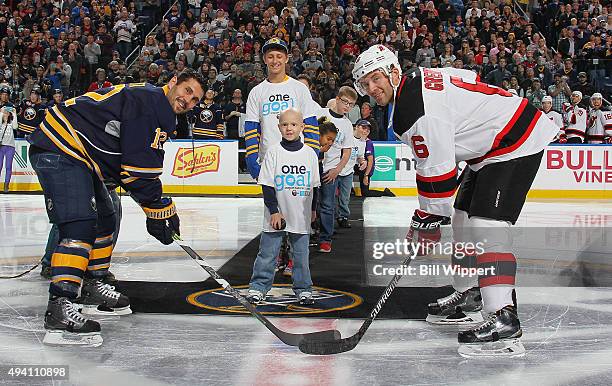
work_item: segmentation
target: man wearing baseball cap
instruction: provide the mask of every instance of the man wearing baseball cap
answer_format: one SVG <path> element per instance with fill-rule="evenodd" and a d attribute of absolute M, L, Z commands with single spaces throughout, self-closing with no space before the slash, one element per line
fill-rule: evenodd
<path fill-rule="evenodd" d="M 259 174 L 260 166 L 267 150 L 272 146 L 280 143 L 281 137 L 278 127 L 278 116 L 281 112 L 290 108 L 296 108 L 303 114 L 305 126 L 303 133 L 304 143 L 319 152 L 319 135 L 316 114 L 320 107 L 313 101 L 309 89 L 302 83 L 286 75 L 286 65 L 289 59 L 287 42 L 278 38 L 270 38 L 262 47 L 263 58 L 267 69 L 267 78 L 261 83 L 253 88 L 248 96 L 246 107 L 245 134 L 247 170 L 255 180 Z"/>

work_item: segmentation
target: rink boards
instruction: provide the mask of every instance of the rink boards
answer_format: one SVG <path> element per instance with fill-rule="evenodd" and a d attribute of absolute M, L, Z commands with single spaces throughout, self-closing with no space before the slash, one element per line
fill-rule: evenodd
<path fill-rule="evenodd" d="M 183 140 L 165 143 L 164 171 L 161 178 L 166 193 L 191 194 L 259 194 L 262 190 L 254 183 L 239 183 L 238 172 L 238 142 L 233 140 L 213 141 L 190 141 Z M 529 194 L 533 198 L 548 198 L 605 199 L 612 198 L 612 145 L 551 145 L 546 150 L 536 179 Z M 409 147 L 401 143 L 375 142 L 375 170 L 372 180 L 372 188 L 390 188 L 397 196 L 416 196 L 416 162 Z M 13 176 L 10 188 L 14 191 L 40 191 L 40 186 L 27 156 L 29 144 L 24 140 L 17 140 L 15 159 L 13 163 Z"/>

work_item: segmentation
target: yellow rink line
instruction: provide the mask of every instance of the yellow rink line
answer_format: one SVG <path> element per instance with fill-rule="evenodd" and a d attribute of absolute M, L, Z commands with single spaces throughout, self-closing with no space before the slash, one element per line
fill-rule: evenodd
<path fill-rule="evenodd" d="M 164 185 L 164 193 L 171 194 L 204 195 L 256 195 L 261 194 L 261 186 L 253 184 L 241 184 L 234 186 L 201 186 L 179 185 Z M 612 199 L 612 190 L 545 190 L 533 189 L 528 194 L 528 198 L 533 199 L 572 199 L 607 200 Z M 37 192 L 41 191 L 39 183 L 10 183 L 10 190 L 22 192 Z M 417 192 L 416 188 L 389 188 L 397 196 L 416 196 Z M 360 188 L 355 188 L 356 193 L 360 196 Z M 384 188 L 372 188 L 375 190 L 381 190 Z"/>

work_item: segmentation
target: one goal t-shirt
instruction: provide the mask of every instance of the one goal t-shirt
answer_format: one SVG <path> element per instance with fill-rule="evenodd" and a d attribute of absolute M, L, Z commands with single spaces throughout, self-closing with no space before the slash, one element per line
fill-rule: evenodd
<path fill-rule="evenodd" d="M 311 225 L 312 198 L 313 188 L 320 186 L 320 179 L 317 155 L 313 149 L 308 146 L 304 146 L 298 151 L 289 151 L 283 148 L 279 143 L 269 148 L 264 158 L 258 180 L 259 184 L 275 188 L 279 209 L 286 221 L 285 231 L 292 233 L 309 234 Z M 263 227 L 263 232 L 277 232 L 270 224 L 270 213 L 266 206 Z"/>

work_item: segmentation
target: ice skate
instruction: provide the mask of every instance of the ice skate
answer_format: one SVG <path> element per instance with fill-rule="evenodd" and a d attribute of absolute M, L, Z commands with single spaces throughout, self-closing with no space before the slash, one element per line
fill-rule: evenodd
<path fill-rule="evenodd" d="M 71 345 L 91 347 L 98 347 L 103 343 L 100 326 L 98 322 L 87 319 L 80 314 L 75 305 L 68 299 L 64 297 L 59 297 L 53 300 L 49 299 L 47 310 L 45 314 L 45 321 L 44 326 L 47 331 L 43 341 L 44 344 L 61 346 L 66 345 Z"/>
<path fill-rule="evenodd" d="M 260 291 L 252 289 L 249 289 L 246 298 L 249 303 L 256 305 L 265 300 L 265 294 Z"/>
<path fill-rule="evenodd" d="M 428 306 L 428 314 L 426 321 L 433 324 L 448 325 L 470 325 L 482 322 L 483 318 L 481 313 L 482 307 L 482 300 L 479 288 L 472 288 L 464 292 L 460 292 L 456 291 L 452 294 L 444 298 L 438 299 L 436 303 L 430 303 Z"/>
<path fill-rule="evenodd" d="M 86 315 L 118 316 L 132 314 L 128 297 L 116 291 L 114 287 L 95 279 L 85 279 L 81 291 L 81 296 L 74 302 L 82 307 L 81 312 Z"/>
<path fill-rule="evenodd" d="M 525 349 L 519 339 L 522 335 L 520 323 L 515 306 L 507 306 L 502 309 L 489 315 L 487 319 L 481 324 L 472 329 L 458 333 L 459 348 L 458 351 L 461 356 L 469 358 L 482 357 L 519 357 L 525 355 Z"/>

